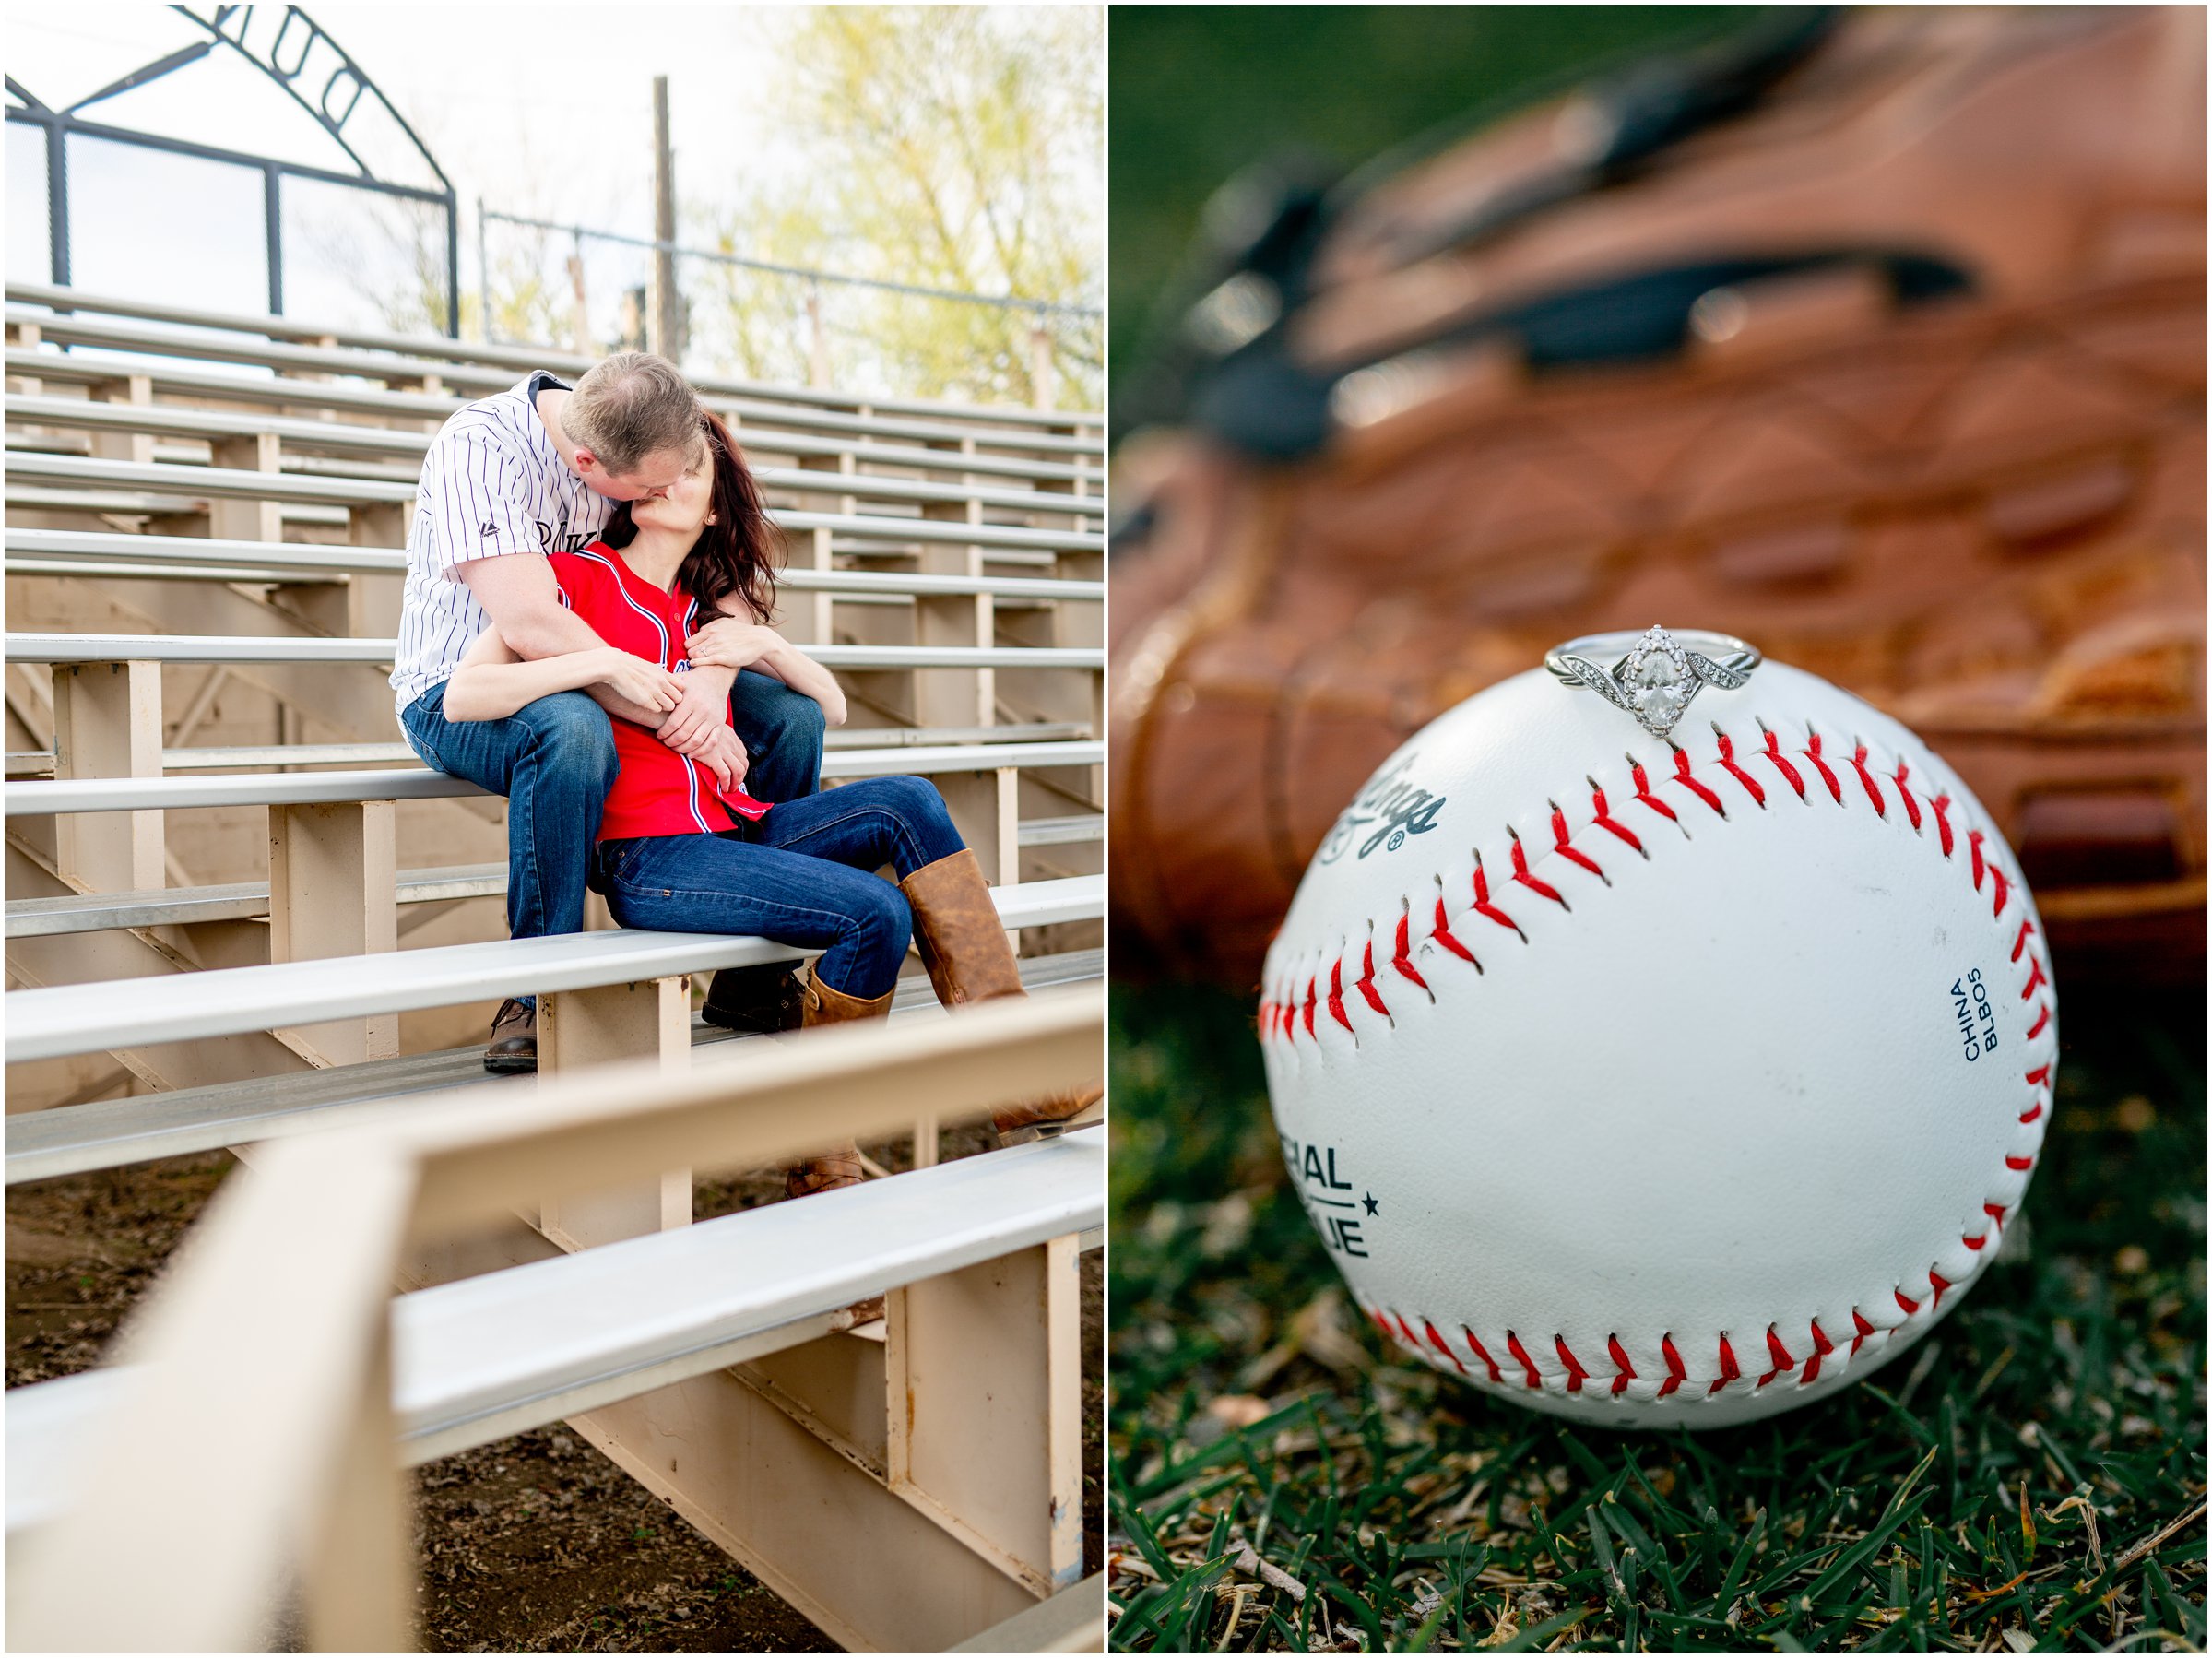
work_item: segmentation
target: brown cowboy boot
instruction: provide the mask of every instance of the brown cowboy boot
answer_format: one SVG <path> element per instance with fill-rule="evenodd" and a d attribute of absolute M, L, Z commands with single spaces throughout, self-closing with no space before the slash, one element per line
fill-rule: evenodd
<path fill-rule="evenodd" d="M 787 1197 L 794 1199 L 862 1183 L 867 1178 L 857 1145 L 848 1140 L 840 1145 L 810 1156 L 786 1170 Z M 894 991 L 870 999 L 854 997 L 820 983 L 810 969 L 802 988 L 803 1028 L 888 1016 Z M 885 1317 L 884 1297 L 877 1296 L 854 1303 L 848 1309 L 854 1326 Z"/>
<path fill-rule="evenodd" d="M 1026 995 L 1018 966 L 974 852 L 965 848 L 914 871 L 899 883 L 914 915 L 913 934 L 940 1004 L 952 1011 L 969 1003 Z M 1104 1095 L 1102 1085 L 1001 1107 L 992 1118 L 1002 1145 L 1057 1135 Z"/>

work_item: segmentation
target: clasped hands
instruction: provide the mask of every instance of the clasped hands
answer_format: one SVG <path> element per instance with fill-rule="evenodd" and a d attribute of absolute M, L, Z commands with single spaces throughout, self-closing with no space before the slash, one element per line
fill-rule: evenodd
<path fill-rule="evenodd" d="M 685 641 L 692 671 L 671 676 L 641 662 L 637 665 L 661 680 L 660 694 L 650 699 L 632 697 L 643 705 L 670 709 L 655 733 L 665 745 L 709 767 L 724 792 L 740 788 L 749 769 L 749 755 L 728 722 L 728 695 L 737 672 L 787 645 L 775 629 L 727 616 L 704 626 Z M 723 669 L 727 672 L 701 672 L 702 669 Z"/>

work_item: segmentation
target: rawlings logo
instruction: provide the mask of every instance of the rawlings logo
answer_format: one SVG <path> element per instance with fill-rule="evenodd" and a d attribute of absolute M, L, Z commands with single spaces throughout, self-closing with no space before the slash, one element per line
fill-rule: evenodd
<path fill-rule="evenodd" d="M 1403 845 L 1407 835 L 1429 832 L 1448 798 L 1411 785 L 1405 778 L 1417 757 L 1417 751 L 1407 754 L 1398 764 L 1375 776 L 1334 823 L 1316 859 L 1319 863 L 1333 863 L 1344 854 L 1361 831 L 1373 828 L 1356 847 L 1355 856 L 1362 859 L 1379 847 L 1392 851 Z"/>

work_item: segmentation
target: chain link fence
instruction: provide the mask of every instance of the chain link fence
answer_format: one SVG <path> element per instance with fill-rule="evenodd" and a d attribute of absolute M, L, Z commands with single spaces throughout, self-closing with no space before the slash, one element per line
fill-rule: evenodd
<path fill-rule="evenodd" d="M 479 206 L 479 312 L 488 340 L 557 344 L 590 356 L 625 349 L 657 349 L 692 372 L 890 397 L 942 397 L 1049 408 L 1096 409 L 1103 395 L 1104 312 L 1098 307 L 1017 297 L 979 295 L 755 260 L 727 251 L 672 246 L 679 305 L 672 341 L 653 339 L 651 295 L 659 244 L 653 240 L 498 212 Z"/>

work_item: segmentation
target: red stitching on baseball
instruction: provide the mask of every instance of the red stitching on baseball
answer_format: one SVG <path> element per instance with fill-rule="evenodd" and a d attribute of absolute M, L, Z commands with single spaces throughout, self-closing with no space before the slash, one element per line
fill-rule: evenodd
<path fill-rule="evenodd" d="M 1662 1353 L 1668 1367 L 1669 1375 L 1659 1391 L 1657 1397 L 1665 1398 L 1676 1392 L 1686 1379 L 1686 1371 L 1673 1341 L 1671 1332 L 1662 1335 Z"/>
<path fill-rule="evenodd" d="M 1766 728 L 1762 721 L 1760 728 L 1765 739 L 1765 755 L 1777 766 L 1801 799 L 1805 799 L 1805 790 L 1802 776 L 1783 755 L 1779 746 L 1779 740 L 1773 731 Z"/>
<path fill-rule="evenodd" d="M 1821 738 L 1816 731 L 1808 734 L 1808 747 L 1804 752 L 1807 759 L 1816 769 L 1827 785 L 1836 804 L 1842 805 L 1843 799 L 1839 785 L 1835 776 L 1822 757 L 1821 749 Z"/>
<path fill-rule="evenodd" d="M 1520 1342 L 1516 1332 L 1508 1331 L 1508 1349 L 1526 1371 L 1526 1386 L 1532 1390 L 1541 1389 L 1541 1377 Z"/>
<path fill-rule="evenodd" d="M 1567 1392 L 1579 1392 L 1588 1377 L 1588 1373 L 1574 1356 L 1566 1343 L 1564 1336 L 1555 1336 L 1555 1344 L 1559 1356 L 1568 1369 Z"/>
<path fill-rule="evenodd" d="M 1402 976 L 1425 990 L 1430 989 L 1410 960 L 1410 909 L 1402 913 L 1397 925 L 1392 966 Z M 1438 906 L 1441 913 L 1442 904 L 1439 898 Z"/>
<path fill-rule="evenodd" d="M 1857 741 L 1851 762 L 1878 816 L 1887 819 L 1886 805 L 1877 787 L 1865 764 L 1867 750 L 1863 741 Z"/>
<path fill-rule="evenodd" d="M 1610 1390 L 1616 1395 L 1626 1391 L 1630 1381 L 1636 1379 L 1637 1372 L 1619 1343 L 1616 1335 L 1608 1335 L 1608 1353 L 1617 1370 Z"/>
<path fill-rule="evenodd" d="M 2030 956 L 2031 973 L 2029 979 L 2020 994 L 2020 1000 L 2027 1001 L 2037 989 L 2047 985 L 2048 981 L 2039 958 Z"/>
<path fill-rule="evenodd" d="M 1687 752 L 1678 747 L 1673 747 L 1676 768 L 1674 780 L 1688 788 L 1715 812 L 1725 818 L 1726 814 L 1723 805 L 1715 792 L 1691 776 L 1690 763 Z"/>
<path fill-rule="evenodd" d="M 1930 1276 L 1933 1290 L 1930 1304 L 1931 1311 L 1939 1304 L 1941 1294 L 1952 1287 L 1952 1284 L 1932 1271 Z"/>
<path fill-rule="evenodd" d="M 2032 1167 L 2033 1160 L 2031 1156 L 2007 1155 L 2005 1160 L 2006 1167 L 2017 1172 L 2029 1170 Z"/>
<path fill-rule="evenodd" d="M 1557 904 L 1564 909 L 1568 907 L 1565 900 L 1555 889 L 1532 876 L 1528 868 L 1524 847 L 1516 832 L 1508 828 L 1510 843 L 1510 857 L 1514 870 L 1513 879 L 1539 894 Z"/>
<path fill-rule="evenodd" d="M 1894 1292 L 1897 1301 L 1908 1315 L 1916 1314 L 1919 1309 L 1917 1302 L 1907 1297 L 1900 1289 Z"/>
<path fill-rule="evenodd" d="M 1810 1386 L 1817 1380 L 1824 1359 L 1834 1351 L 1834 1346 L 1820 1327 L 1816 1318 L 1810 1321 L 1810 1332 L 1816 1351 L 1808 1359 L 1800 1378 L 1800 1386 Z"/>
<path fill-rule="evenodd" d="M 1770 1326 L 1766 1335 L 1769 1355 L 1773 1362 L 1773 1369 L 1768 1376 L 1795 1369 L 1796 1362 L 1790 1354 L 1774 1329 Z"/>
<path fill-rule="evenodd" d="M 1981 851 L 1981 843 L 1985 836 L 1979 829 L 1969 831 L 1969 840 L 1973 887 L 1977 892 L 1981 891 L 1985 870 L 1985 865 Z"/>
<path fill-rule="evenodd" d="M 2025 1073 L 2024 1081 L 2031 1086 L 2046 1086 L 2050 1081 L 2051 1064 L 2047 1063 Z"/>
<path fill-rule="evenodd" d="M 1471 953 L 1449 930 L 1443 899 L 1440 895 L 1437 901 L 1435 925 L 1431 937 L 1435 941 L 1441 943 L 1453 953 L 1471 964 L 1479 965 Z"/>
<path fill-rule="evenodd" d="M 1920 812 L 1908 784 L 1908 764 L 1900 757 L 1895 777 L 1910 824 L 1916 834 L 1921 833 L 1922 825 Z"/>
<path fill-rule="evenodd" d="M 1513 930 L 1525 941 L 1526 936 L 1512 918 L 1491 904 L 1486 879 L 1486 875 L 1478 852 L 1473 876 L 1476 912 Z"/>
<path fill-rule="evenodd" d="M 1722 1374 L 1709 1386 L 1709 1395 L 1718 1392 L 1730 1383 L 1741 1379 L 1741 1371 L 1726 1332 L 1719 1335 L 1719 1353 Z"/>
<path fill-rule="evenodd" d="M 1331 1017 L 1347 1031 L 1352 1031 L 1353 1027 L 1344 1009 L 1342 977 L 1342 959 L 1341 954 L 1332 965 L 1331 975 L 1331 988 L 1327 1000 L 1327 1008 Z"/>
<path fill-rule="evenodd" d="M 1587 779 L 1591 782 L 1595 814 L 1594 826 L 1605 828 L 1647 859 L 1649 855 L 1637 836 L 1611 816 L 1603 791 L 1592 779 Z"/>
<path fill-rule="evenodd" d="M 1855 1332 L 1851 1351 L 1851 1356 L 1855 1356 L 1865 1338 L 1875 1332 L 1875 1328 L 1855 1307 L 1852 1310 Z"/>
<path fill-rule="evenodd" d="M 2012 949 L 2010 959 L 2011 963 L 2017 964 L 2034 929 L 2031 921 L 2023 919 Z"/>
<path fill-rule="evenodd" d="M 1641 764 L 1631 760 L 1631 775 L 1636 792 L 1635 798 L 1670 821 L 1679 823 L 1679 820 L 1674 811 L 1650 792 L 1646 772 Z"/>
<path fill-rule="evenodd" d="M 1738 765 L 1734 758 L 1732 740 L 1715 725 L 1714 729 L 1719 747 L 1720 764 L 1743 785 L 1760 807 L 1765 808 L 1766 799 L 1764 791 L 1755 780 Z"/>
<path fill-rule="evenodd" d="M 2027 1034 L 2027 1038 L 2031 1040 L 2041 1034 L 2050 1019 L 2050 1009 L 2047 1003 L 2039 1005 L 2039 1016 Z"/>
<path fill-rule="evenodd" d="M 1375 986 L 1375 971 L 1372 937 L 1370 936 L 1364 949 L 1362 976 L 1356 982 L 1356 987 L 1369 1005 L 1377 1012 L 1389 1018 L 1390 1011 L 1381 999 Z"/>
<path fill-rule="evenodd" d="M 1953 855 L 1953 833 L 1946 814 L 1952 802 L 1947 795 L 1938 795 L 1931 799 L 1929 804 L 1937 820 L 1943 856 L 1947 859 Z"/>
<path fill-rule="evenodd" d="M 1310 977 L 1303 1010 L 1307 1031 L 1309 1036 L 1317 1036 L 1315 1022 L 1318 1001 L 1318 979 Z"/>
<path fill-rule="evenodd" d="M 1983 1248 L 1987 1240 L 1986 1231 L 1982 1236 L 1973 1237 L 1962 1237 L 1961 1241 L 1970 1250 L 1979 1251 Z"/>
<path fill-rule="evenodd" d="M 1555 850 L 1563 857 L 1603 880 L 1606 879 L 1603 871 L 1593 859 L 1569 844 L 1569 833 L 1563 810 L 1553 802 L 1551 821 L 1555 837 Z"/>
<path fill-rule="evenodd" d="M 1431 1342 L 1439 1352 L 1451 1358 L 1456 1368 L 1463 1374 L 1465 1368 L 1457 1356 L 1437 1332 L 1432 1321 L 1424 1319 L 1424 1327 Z"/>
<path fill-rule="evenodd" d="M 1463 1332 L 1467 1336 L 1473 1353 L 1483 1361 L 1488 1371 L 1490 1381 L 1503 1385 L 1504 1379 L 1501 1370 L 1484 1346 L 1471 1327 L 1462 1325 Z"/>

